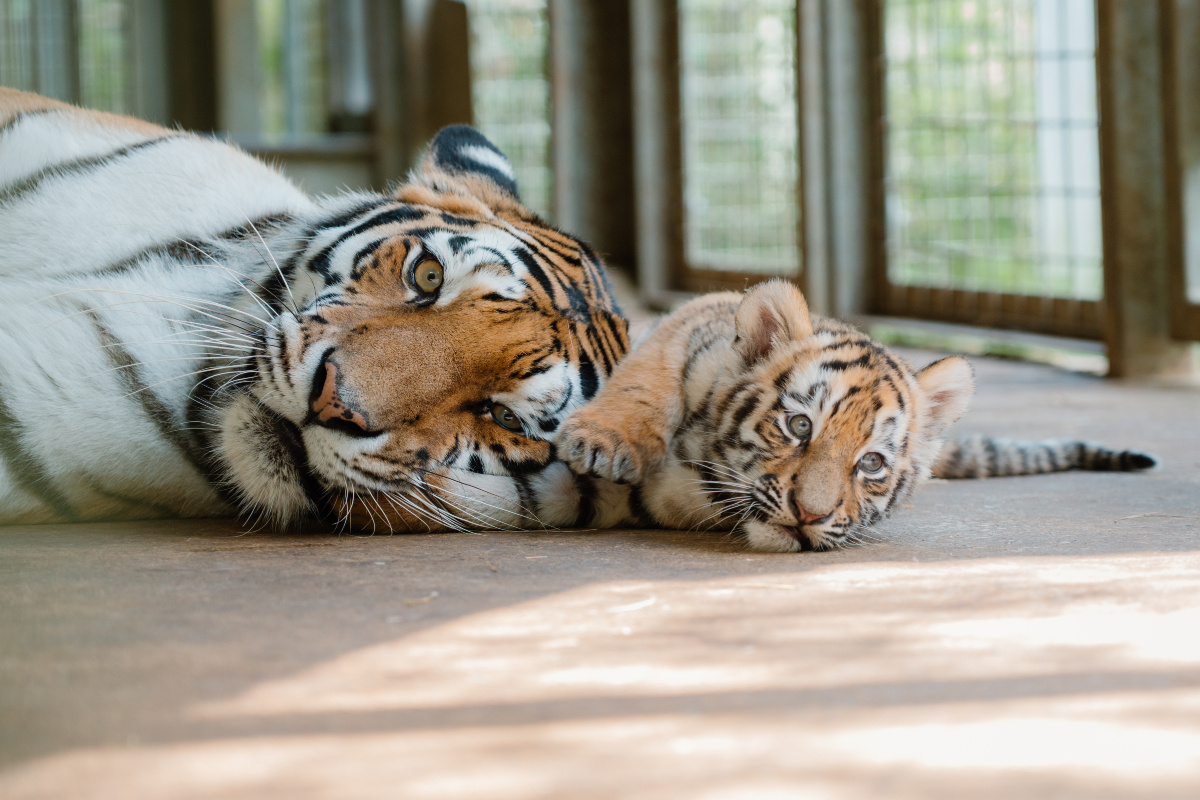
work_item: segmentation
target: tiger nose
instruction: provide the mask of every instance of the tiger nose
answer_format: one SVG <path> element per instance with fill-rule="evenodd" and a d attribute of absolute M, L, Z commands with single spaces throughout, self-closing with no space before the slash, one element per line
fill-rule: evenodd
<path fill-rule="evenodd" d="M 326 427 L 342 430 L 349 433 L 358 435 L 369 432 L 365 416 L 348 404 L 340 397 L 337 386 L 338 368 L 327 356 L 316 371 L 310 402 L 311 420 Z"/>
<path fill-rule="evenodd" d="M 796 519 L 802 524 L 811 524 L 824 522 L 830 517 L 832 512 L 821 515 L 810 513 L 800 504 L 796 497 L 796 493 L 792 491 L 790 499 L 791 508 Z"/>

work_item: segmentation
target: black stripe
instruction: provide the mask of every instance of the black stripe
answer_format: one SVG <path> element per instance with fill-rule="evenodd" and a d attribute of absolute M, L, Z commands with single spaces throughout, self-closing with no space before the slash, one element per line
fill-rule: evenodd
<path fill-rule="evenodd" d="M 0 457 L 4 457 L 19 486 L 39 499 L 63 519 L 74 520 L 77 516 L 65 497 L 55 486 L 40 461 L 26 448 L 21 438 L 21 431 L 24 427 L 13 415 L 2 395 L 0 395 Z"/>
<path fill-rule="evenodd" d="M 1056 446 L 1048 444 L 1045 447 L 1051 472 L 1063 471 L 1064 468 L 1058 457 Z"/>
<path fill-rule="evenodd" d="M 628 501 L 631 515 L 636 521 L 640 525 L 644 527 L 657 527 L 658 523 L 656 519 L 645 504 L 642 487 L 638 485 L 629 486 Z"/>
<path fill-rule="evenodd" d="M 204 475 L 203 461 L 193 441 L 182 431 L 170 409 L 142 380 L 137 362 L 121 341 L 93 314 L 89 314 L 105 353 L 114 366 L 119 380 L 123 385 L 127 395 L 137 399 L 147 417 L 155 424 L 161 436 L 177 449 L 200 474 Z"/>
<path fill-rule="evenodd" d="M 332 277 L 329 271 L 329 263 L 334 250 L 346 241 L 374 227 L 395 223 L 411 222 L 424 218 L 428 214 L 408 206 L 391 207 L 371 216 L 339 235 L 303 265 L 328 279 Z M 341 226 L 335 224 L 327 224 L 325 229 Z"/>
<path fill-rule="evenodd" d="M 0 191 L 0 205 L 8 203 L 36 190 L 43 182 L 54 179 L 69 177 L 79 173 L 97 169 L 140 150 L 158 145 L 163 142 L 177 139 L 182 137 L 172 135 L 146 141 L 120 148 L 107 154 L 78 159 L 47 167 L 28 177 Z"/>
<path fill-rule="evenodd" d="M 533 516 L 536 521 L 540 522 L 540 506 L 530 483 L 529 477 L 525 475 L 519 475 L 514 477 L 514 481 L 518 491 L 520 505 L 524 512 Z"/>
<path fill-rule="evenodd" d="M 580 497 L 574 524 L 577 528 L 591 525 L 595 516 L 595 500 L 597 489 L 594 478 L 585 474 L 575 474 L 574 479 Z"/>
<path fill-rule="evenodd" d="M 866 353 L 851 361 L 841 360 L 833 360 L 820 363 L 821 369 L 827 369 L 839 372 L 845 371 L 853 367 L 861 367 L 865 368 L 870 366 L 871 358 L 870 353 Z"/>
<path fill-rule="evenodd" d="M 2 136 L 27 119 L 34 117 L 43 116 L 54 113 L 60 112 L 62 109 L 50 107 L 20 112 L 0 126 L 0 136 Z"/>
<path fill-rule="evenodd" d="M 731 425 L 728 431 L 730 435 L 739 430 L 746 419 L 757 406 L 759 402 L 759 396 L 755 393 L 751 393 L 731 417 Z"/>
<path fill-rule="evenodd" d="M 988 470 L 986 476 L 999 476 L 999 454 L 995 441 L 989 437 L 983 441 L 983 447 L 987 458 Z"/>
<path fill-rule="evenodd" d="M 554 304 L 556 294 L 554 285 L 552 281 L 534 256 L 532 250 L 526 246 L 514 248 L 514 252 L 517 258 L 540 285 L 550 300 Z"/>
<path fill-rule="evenodd" d="M 250 223 L 245 223 L 204 238 L 184 239 L 150 246 L 118 261 L 111 262 L 101 267 L 92 274 L 101 275 L 115 275 L 125 273 L 149 258 L 157 256 L 167 256 L 188 264 L 200 264 L 215 260 L 215 255 L 206 249 L 221 240 L 238 240 L 253 236 L 254 228 L 259 231 L 270 230 L 292 221 L 293 217 L 285 212 L 258 217 Z M 278 280 L 278 275 L 273 272 L 272 276 Z M 259 285 L 262 290 L 267 291 L 265 286 Z"/>

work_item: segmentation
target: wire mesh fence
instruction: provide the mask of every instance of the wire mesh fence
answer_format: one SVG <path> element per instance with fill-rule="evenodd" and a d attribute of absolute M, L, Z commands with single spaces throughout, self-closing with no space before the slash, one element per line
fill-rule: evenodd
<path fill-rule="evenodd" d="M 0 0 L 0 85 L 38 93 L 97 109 L 119 112 L 130 111 L 131 74 L 128 50 L 132 0 Z"/>
<path fill-rule="evenodd" d="M 1086 300 L 1097 300 L 1102 294 L 1101 223 L 1093 0 L 884 0 L 885 140 L 888 280 L 893 284 Z"/>
<path fill-rule="evenodd" d="M 795 3 L 788 0 L 683 0 L 679 3 L 685 218 L 685 259 L 691 268 L 774 274 L 795 274 L 799 266 L 798 141 L 797 129 Z"/>
<path fill-rule="evenodd" d="M 534 211 L 544 214 L 552 213 L 551 118 L 548 61 L 549 32 L 546 0 L 469 0 L 473 116 L 475 125 L 511 159 L 524 202 Z"/>
<path fill-rule="evenodd" d="M 129 2 L 118 0 L 78 0 L 77 23 L 80 102 L 84 106 L 124 113 L 129 111 L 129 95 L 130 83 L 128 47 L 129 42 L 128 29 Z"/>
<path fill-rule="evenodd" d="M 255 19 L 261 84 L 259 88 L 261 103 L 260 133 L 271 136 L 323 133 L 328 130 L 329 112 L 327 99 L 326 2 L 319 0 L 255 0 Z"/>

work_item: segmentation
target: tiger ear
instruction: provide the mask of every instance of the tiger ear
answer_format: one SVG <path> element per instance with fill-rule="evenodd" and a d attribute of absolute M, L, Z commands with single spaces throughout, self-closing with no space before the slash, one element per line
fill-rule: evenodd
<path fill-rule="evenodd" d="M 937 361 L 920 370 L 915 377 L 925 397 L 928 420 L 926 430 L 928 435 L 939 436 L 965 412 L 972 398 L 974 390 L 973 369 L 964 357 L 952 356 Z"/>
<path fill-rule="evenodd" d="M 758 285 L 747 292 L 738 306 L 735 318 L 736 337 L 733 344 L 734 349 L 748 367 L 770 355 L 779 345 L 804 339 L 812 334 L 812 326 L 807 304 L 801 292 L 790 281 L 775 279 Z"/>
<path fill-rule="evenodd" d="M 495 145 L 476 129 L 466 125 L 444 127 L 430 142 L 419 164 L 411 173 L 407 184 L 398 190 L 397 197 L 404 200 L 406 194 L 417 186 L 440 194 L 475 199 L 493 210 L 522 205 L 513 167 L 509 160 Z"/>

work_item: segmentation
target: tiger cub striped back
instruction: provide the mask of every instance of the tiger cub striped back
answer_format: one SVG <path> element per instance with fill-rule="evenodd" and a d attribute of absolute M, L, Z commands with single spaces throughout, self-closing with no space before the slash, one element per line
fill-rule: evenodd
<path fill-rule="evenodd" d="M 933 473 L 946 476 L 1022 474 L 1072 468 L 1139 469 L 1154 465 L 1153 458 L 1139 453 L 1117 453 L 1081 443 L 1009 443 L 981 438 L 952 443 L 939 462 L 945 430 L 963 414 L 973 394 L 973 372 L 964 358 L 951 356 L 918 370 L 853 327 L 830 319 L 810 318 L 803 296 L 789 283 L 775 279 L 744 294 L 725 293 L 698 298 L 673 313 L 623 362 L 599 397 L 572 414 L 558 435 L 558 453 L 583 479 L 579 485 L 582 524 L 637 524 L 684 528 L 737 529 L 753 549 L 775 551 L 823 549 L 862 539 L 868 527 L 887 516 Z"/>

